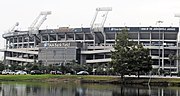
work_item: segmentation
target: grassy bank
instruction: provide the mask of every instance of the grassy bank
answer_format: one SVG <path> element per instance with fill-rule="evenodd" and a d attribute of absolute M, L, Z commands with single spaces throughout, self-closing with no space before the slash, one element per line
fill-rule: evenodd
<path fill-rule="evenodd" d="M 0 81 L 54 81 L 52 80 L 56 81 L 67 80 L 65 81 L 70 80 L 83 80 L 87 81 L 85 80 L 96 81 L 112 81 L 117 80 L 118 82 L 118 78 L 117 77 L 101 76 L 83 75 L 85 76 L 77 75 L 55 75 L 47 74 L 45 75 L 0 75 Z"/>
<path fill-rule="evenodd" d="M 31 81 L 48 82 L 71 82 L 88 83 L 104 83 L 121 84 L 136 84 L 147 85 L 149 80 L 149 78 L 141 78 L 139 79 L 137 78 L 128 77 L 123 79 L 125 80 L 120 79 L 120 77 L 112 76 L 102 76 L 84 75 L 85 76 L 77 75 L 55 75 L 48 74 L 44 75 L 0 75 L 0 81 Z M 175 86 L 179 86 L 180 84 L 180 78 L 152 78 L 150 83 L 151 85 L 160 86 L 158 85 L 167 86 L 171 85 Z"/>

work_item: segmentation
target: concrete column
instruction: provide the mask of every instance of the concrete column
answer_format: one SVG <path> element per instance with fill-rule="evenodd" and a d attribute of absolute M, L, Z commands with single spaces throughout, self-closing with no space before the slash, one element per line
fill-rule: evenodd
<path fill-rule="evenodd" d="M 115 32 L 115 41 L 117 37 L 117 32 Z M 115 43 L 116 45 L 116 40 Z"/>
<path fill-rule="evenodd" d="M 104 35 L 104 48 L 105 50 L 106 42 L 106 35 L 103 31 Z"/>
<path fill-rule="evenodd" d="M 17 48 L 19 48 L 19 37 L 17 37 Z"/>
<path fill-rule="evenodd" d="M 140 44 L 140 31 L 138 31 L 138 44 Z"/>
<path fill-rule="evenodd" d="M 85 42 L 86 38 L 84 37 L 86 37 L 84 31 L 83 34 L 83 51 L 85 49 L 86 43 Z"/>
<path fill-rule="evenodd" d="M 65 42 L 67 39 L 67 34 L 65 32 Z"/>
<path fill-rule="evenodd" d="M 24 40 L 25 36 L 22 36 L 22 48 L 24 48 Z"/>
<path fill-rule="evenodd" d="M 176 70 L 177 74 L 179 71 L 179 60 L 177 58 L 176 63 L 177 72 Z M 179 49 L 177 49 L 176 54 L 177 57 L 179 57 Z M 178 46 L 178 45 L 177 44 L 177 46 Z M 178 96 L 178 95 L 177 94 L 177 96 Z"/>
<path fill-rule="evenodd" d="M 36 46 L 36 36 L 34 36 L 34 49 Z"/>
<path fill-rule="evenodd" d="M 30 39 L 30 37 L 28 37 L 28 43 L 27 48 L 29 48 L 30 44 L 29 45 Z"/>
<path fill-rule="evenodd" d="M 164 89 L 162 87 L 161 92 L 161 96 L 164 96 Z"/>
<path fill-rule="evenodd" d="M 43 40 L 43 36 L 41 34 L 40 39 L 42 43 Z"/>
<path fill-rule="evenodd" d="M 56 34 L 56 42 L 58 42 L 58 34 Z"/>
<path fill-rule="evenodd" d="M 157 91 L 158 91 L 158 96 L 162 96 L 160 95 L 161 93 L 161 91 L 159 87 Z"/>
<path fill-rule="evenodd" d="M 8 39 L 6 39 L 5 42 L 5 49 L 8 49 L 8 45 L 9 47 L 8 43 Z M 4 54 L 4 56 L 5 56 L 5 55 Z"/>
<path fill-rule="evenodd" d="M 152 39 L 152 31 L 150 31 L 150 45 L 153 46 L 151 45 Z"/>
<path fill-rule="evenodd" d="M 176 63 L 177 72 L 176 70 L 177 74 L 179 71 L 179 60 L 177 58 Z M 177 48 L 176 50 L 176 56 L 179 57 L 179 49 Z M 177 46 L 178 48 L 178 41 L 176 41 L 176 48 Z"/>
<path fill-rule="evenodd" d="M 48 34 L 47 33 L 48 37 L 47 41 L 48 40 L 49 43 L 50 39 L 50 35 Z"/>
<path fill-rule="evenodd" d="M 96 41 L 95 37 L 95 33 L 92 34 L 93 38 L 93 46 L 95 47 L 96 42 L 94 41 Z"/>
<path fill-rule="evenodd" d="M 152 31 L 150 31 L 150 46 L 152 46 L 152 42 L 151 44 L 152 40 Z M 150 57 L 151 55 L 151 49 L 149 50 L 150 52 Z"/>
<path fill-rule="evenodd" d="M 85 37 L 85 33 L 83 31 L 83 38 L 84 44 L 86 39 Z"/>
<path fill-rule="evenodd" d="M 93 61 L 95 58 L 95 54 L 93 54 Z"/>
<path fill-rule="evenodd" d="M 179 92 L 176 88 L 176 96 L 179 96 Z"/>
<path fill-rule="evenodd" d="M 164 69 L 164 31 L 162 34 L 162 44 L 163 42 L 162 47 L 162 69 Z"/>
<path fill-rule="evenodd" d="M 76 41 L 76 35 L 77 34 L 73 33 L 74 37 L 73 38 L 74 41 Z"/>
<path fill-rule="evenodd" d="M 4 53 L 4 64 L 6 65 L 7 64 L 6 61 L 6 50 Z"/>
<path fill-rule="evenodd" d="M 85 55 L 81 55 L 80 64 L 86 64 L 86 56 Z"/>
<path fill-rule="evenodd" d="M 13 39 L 12 48 L 14 48 L 14 36 Z"/>

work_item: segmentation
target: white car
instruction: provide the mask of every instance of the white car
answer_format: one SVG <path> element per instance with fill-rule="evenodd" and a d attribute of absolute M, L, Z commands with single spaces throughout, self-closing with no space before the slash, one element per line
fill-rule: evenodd
<path fill-rule="evenodd" d="M 10 70 L 3 70 L 2 73 L 4 75 L 14 75 L 16 73 Z"/>
<path fill-rule="evenodd" d="M 14 74 L 19 75 L 26 75 L 28 73 L 24 71 L 18 71 Z"/>
<path fill-rule="evenodd" d="M 78 75 L 88 75 L 90 74 L 86 71 L 81 71 L 76 74 Z"/>

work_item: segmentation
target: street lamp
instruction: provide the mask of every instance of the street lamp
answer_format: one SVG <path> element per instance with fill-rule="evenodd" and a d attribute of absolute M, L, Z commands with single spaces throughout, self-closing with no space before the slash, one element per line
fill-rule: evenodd
<path fill-rule="evenodd" d="M 158 51 L 159 59 L 158 61 L 159 67 L 158 71 L 160 71 L 160 45 L 161 47 L 160 43 L 161 45 L 160 41 L 161 37 L 160 34 L 161 36 L 160 31 L 160 24 L 164 22 L 162 21 L 158 20 L 160 21 L 155 22 L 158 23 L 159 27 L 158 30 L 159 28 L 159 38 L 158 36 L 159 40 L 158 43 L 159 47 Z"/>

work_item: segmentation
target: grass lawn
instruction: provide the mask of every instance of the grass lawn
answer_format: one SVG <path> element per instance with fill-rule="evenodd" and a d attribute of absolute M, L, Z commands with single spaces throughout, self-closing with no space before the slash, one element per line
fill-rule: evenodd
<path fill-rule="evenodd" d="M 40 81 L 48 79 L 60 79 L 58 80 L 63 79 L 71 79 L 86 80 L 108 80 L 106 81 L 112 80 L 116 80 L 117 78 L 118 77 L 114 78 L 116 77 L 103 76 L 99 76 L 87 75 L 81 76 L 83 75 L 57 75 L 46 74 L 42 75 L 0 75 L 0 81 L 35 81 L 39 80 Z"/>
<path fill-rule="evenodd" d="M 51 81 L 50 82 L 70 81 L 74 82 L 78 81 L 82 81 L 86 83 L 122 83 L 120 77 L 114 76 L 106 76 L 90 75 L 54 75 L 50 74 L 36 75 L 31 75 L 27 74 L 29 75 L 0 75 L 0 81 L 34 81 L 47 82 Z M 150 83 L 159 84 L 157 83 L 162 84 L 166 83 L 166 85 L 178 85 L 179 87 L 180 83 L 180 78 L 152 78 Z M 138 78 L 127 77 L 124 79 L 127 85 L 129 83 L 136 84 L 142 84 L 146 83 L 147 84 L 149 80 L 149 78 L 142 78 L 138 79 Z"/>

